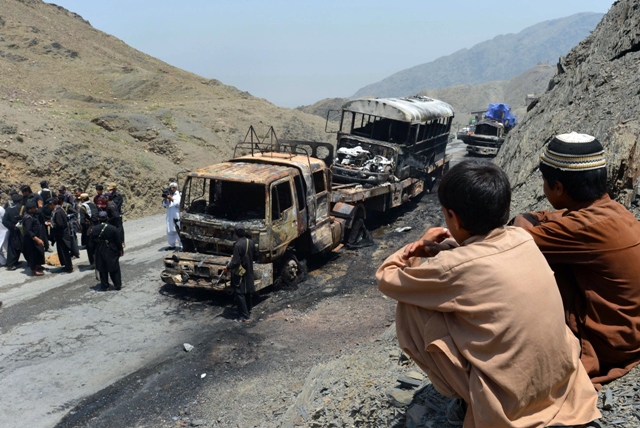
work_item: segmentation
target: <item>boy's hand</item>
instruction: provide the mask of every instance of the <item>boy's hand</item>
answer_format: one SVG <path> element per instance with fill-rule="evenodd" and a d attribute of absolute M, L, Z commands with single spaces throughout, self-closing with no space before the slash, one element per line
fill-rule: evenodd
<path fill-rule="evenodd" d="M 432 228 L 427 231 L 420 240 L 414 242 L 406 247 L 402 257 L 406 260 L 412 257 L 432 257 L 439 253 L 442 247 L 438 244 L 451 236 L 448 229 L 441 227 L 435 227 L 437 228 Z"/>

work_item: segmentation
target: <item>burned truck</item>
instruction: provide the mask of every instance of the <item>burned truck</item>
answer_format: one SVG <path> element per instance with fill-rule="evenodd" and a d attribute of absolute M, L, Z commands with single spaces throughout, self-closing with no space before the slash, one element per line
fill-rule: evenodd
<path fill-rule="evenodd" d="M 459 138 L 467 145 L 467 151 L 472 154 L 487 156 L 496 156 L 505 140 L 506 134 L 516 125 L 517 117 L 511 113 L 510 108 L 507 104 L 496 103 L 490 104 L 484 118 L 478 121 L 473 132 Z"/>
<path fill-rule="evenodd" d="M 445 154 L 454 113 L 451 106 L 444 102 L 427 97 L 415 96 L 404 98 L 377 98 L 352 100 L 343 106 L 339 131 L 337 137 L 337 157 L 332 166 L 333 180 L 332 203 L 337 204 L 348 204 L 352 207 L 359 203 L 368 210 L 383 211 L 398 206 L 426 190 L 430 190 L 446 168 L 450 157 Z M 334 211 L 341 212 L 344 207 L 337 206 Z"/>
<path fill-rule="evenodd" d="M 164 258 L 164 270 L 160 276 L 165 283 L 181 286 L 225 290 L 229 285 L 229 276 L 220 274 L 232 255 L 232 249 L 235 241 L 234 228 L 237 223 L 243 223 L 246 231 L 256 244 L 259 258 L 254 265 L 256 290 L 265 288 L 278 279 L 284 283 L 293 283 L 300 277 L 304 268 L 300 260 L 310 254 L 330 252 L 340 245 L 344 238 L 347 221 L 330 215 L 331 171 L 321 156 L 330 162 L 333 156 L 333 146 L 328 143 L 305 143 L 306 151 L 294 143 L 286 144 L 277 140 L 274 131 L 270 130 L 271 141 L 260 140 L 251 127 L 247 138 L 237 146 L 232 160 L 196 170 L 187 174 L 182 189 L 180 232 L 183 249 Z"/>
<path fill-rule="evenodd" d="M 286 283 L 295 282 L 304 268 L 302 260 L 309 255 L 334 251 L 344 243 L 354 246 L 369 240 L 364 226 L 367 210 L 384 211 L 402 204 L 430 188 L 447 167 L 449 159 L 445 152 L 454 113 L 450 105 L 424 96 L 397 99 L 363 99 L 349 102 L 342 109 L 341 128 L 337 138 L 337 156 L 334 160 L 334 146 L 328 143 L 293 140 L 278 140 L 272 128 L 261 141 L 251 126 L 244 142 L 237 145 L 233 160 L 197 170 L 188 174 L 184 182 L 180 221 L 183 250 L 163 258 L 165 267 L 161 275 L 163 282 L 180 286 L 225 290 L 230 279 L 221 276 L 221 272 L 232 255 L 235 225 L 241 221 L 257 245 L 259 259 L 254 266 L 256 289 L 262 289 L 278 281 Z"/>

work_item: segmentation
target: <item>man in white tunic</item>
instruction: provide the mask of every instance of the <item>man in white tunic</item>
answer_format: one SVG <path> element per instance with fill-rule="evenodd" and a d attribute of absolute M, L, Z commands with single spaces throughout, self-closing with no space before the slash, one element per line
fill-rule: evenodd
<path fill-rule="evenodd" d="M 172 182 L 167 196 L 163 200 L 162 205 L 167 209 L 166 214 L 166 222 L 167 240 L 169 245 L 168 250 L 183 249 L 179 235 L 179 227 L 176 222 L 179 221 L 180 205 L 181 198 L 177 183 Z"/>
<path fill-rule="evenodd" d="M 6 265 L 6 254 L 8 243 L 8 229 L 0 222 L 0 266 Z M 5 209 L 0 205 L 0 221 L 5 213 Z"/>

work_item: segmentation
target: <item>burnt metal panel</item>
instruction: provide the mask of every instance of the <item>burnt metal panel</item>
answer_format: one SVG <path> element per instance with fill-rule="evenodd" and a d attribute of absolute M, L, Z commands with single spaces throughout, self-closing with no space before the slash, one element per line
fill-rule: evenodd
<path fill-rule="evenodd" d="M 165 268 L 161 274 L 161 278 L 165 283 L 184 287 L 214 289 L 212 290 L 223 291 L 230 289 L 230 279 L 229 275 L 221 277 L 222 270 L 230 260 L 231 257 L 206 255 L 196 253 L 178 252 L 164 258 Z M 256 291 L 273 284 L 273 263 L 254 263 L 254 272 Z"/>
<path fill-rule="evenodd" d="M 267 184 L 274 181 L 289 175 L 289 169 L 288 167 L 275 164 L 236 161 L 221 163 L 198 169 L 188 174 L 188 176 L 206 178 L 227 181 L 233 181 L 251 183 Z"/>

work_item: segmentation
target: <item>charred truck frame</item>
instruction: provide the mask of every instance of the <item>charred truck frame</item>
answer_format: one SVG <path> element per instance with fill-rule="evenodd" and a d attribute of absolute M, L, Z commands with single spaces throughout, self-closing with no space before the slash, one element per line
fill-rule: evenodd
<path fill-rule="evenodd" d="M 354 245 L 365 236 L 364 220 L 367 210 L 385 211 L 400 205 L 431 187 L 448 165 L 446 146 L 454 112 L 448 104 L 424 96 L 399 99 L 367 99 L 350 101 L 343 108 L 337 142 L 337 159 L 334 160 L 334 146 L 328 143 L 293 140 L 278 140 L 272 128 L 262 141 L 251 127 L 243 143 L 237 145 L 232 160 L 193 171 L 186 176 L 183 188 L 180 235 L 184 249 L 164 258 L 165 268 L 161 275 L 163 282 L 180 286 L 225 290 L 230 279 L 221 277 L 221 271 L 230 259 L 235 238 L 234 226 L 241 221 L 257 246 L 259 258 L 254 265 L 256 290 L 266 288 L 279 278 L 286 283 L 295 282 L 304 268 L 300 260 L 312 254 L 330 252 L 339 248 L 343 242 Z"/>
<path fill-rule="evenodd" d="M 343 105 L 339 132 L 337 136 L 337 158 L 332 167 L 334 185 L 332 195 L 332 202 L 337 205 L 333 210 L 339 213 L 346 209 L 339 204 L 360 205 L 369 210 L 384 211 L 397 206 L 431 188 L 447 167 L 450 157 L 445 154 L 454 113 L 452 107 L 444 102 L 426 97 L 417 97 L 403 98 L 357 99 Z M 364 217 L 364 210 L 355 216 Z"/>
<path fill-rule="evenodd" d="M 223 291 L 227 286 L 229 278 L 221 278 L 221 272 L 231 258 L 234 241 L 234 226 L 241 222 L 256 244 L 259 256 L 254 266 L 256 289 L 261 289 L 272 284 L 277 275 L 287 282 L 294 282 L 303 269 L 296 256 L 330 252 L 343 241 L 346 221 L 330 216 L 330 169 L 321 158 L 332 159 L 334 147 L 328 143 L 305 142 L 305 148 L 294 142 L 287 144 L 278 140 L 271 128 L 269 136 L 270 142 L 261 141 L 250 127 L 250 140 L 236 146 L 236 150 L 246 153 L 229 161 L 193 171 L 187 175 L 184 183 L 180 219 L 181 224 L 180 235 L 184 249 L 164 258 L 165 269 L 161 276 L 164 282 L 181 286 L 209 288 Z"/>

